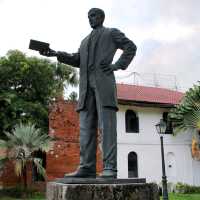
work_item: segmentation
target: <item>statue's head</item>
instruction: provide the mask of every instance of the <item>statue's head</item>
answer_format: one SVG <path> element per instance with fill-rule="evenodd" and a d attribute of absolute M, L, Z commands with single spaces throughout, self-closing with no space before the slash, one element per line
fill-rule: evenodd
<path fill-rule="evenodd" d="M 89 10 L 88 15 L 89 22 L 91 27 L 94 29 L 98 27 L 102 26 L 105 18 L 105 14 L 103 10 L 98 8 L 93 8 Z"/>

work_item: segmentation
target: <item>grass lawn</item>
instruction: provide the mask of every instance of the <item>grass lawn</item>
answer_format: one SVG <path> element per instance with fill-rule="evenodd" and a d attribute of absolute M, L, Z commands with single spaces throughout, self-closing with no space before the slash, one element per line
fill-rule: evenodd
<path fill-rule="evenodd" d="M 20 198 L 16 198 L 8 197 L 4 196 L 6 197 L 0 197 L 1 200 L 23 200 Z M 37 198 L 27 198 L 29 199 L 25 198 L 25 200 L 45 200 L 45 198 L 41 198 L 39 197 Z"/>
<path fill-rule="evenodd" d="M 25 200 L 45 200 L 45 196 L 43 195 L 36 195 L 35 197 L 29 198 L 25 198 Z M 0 196 L 0 200 L 22 200 L 22 198 L 17 198 L 5 196 Z"/>
<path fill-rule="evenodd" d="M 169 200 L 200 200 L 200 194 L 171 194 L 173 193 L 169 194 Z M 162 198 L 160 199 L 162 200 Z"/>
<path fill-rule="evenodd" d="M 169 200 L 200 200 L 200 194 L 171 194 L 173 193 L 169 194 Z M 25 198 L 25 200 L 45 200 L 45 196 L 43 195 L 38 195 L 32 198 Z M 1 200 L 22 200 L 22 198 L 14 198 L 5 196 L 1 196 L 0 199 Z M 159 199 L 162 200 L 162 198 Z"/>

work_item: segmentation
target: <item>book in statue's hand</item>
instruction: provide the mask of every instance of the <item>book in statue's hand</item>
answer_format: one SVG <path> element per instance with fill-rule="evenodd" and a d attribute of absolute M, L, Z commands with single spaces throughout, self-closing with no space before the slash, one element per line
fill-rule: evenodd
<path fill-rule="evenodd" d="M 29 49 L 35 50 L 41 52 L 46 51 L 50 49 L 49 47 L 49 43 L 39 41 L 31 39 L 29 45 Z"/>

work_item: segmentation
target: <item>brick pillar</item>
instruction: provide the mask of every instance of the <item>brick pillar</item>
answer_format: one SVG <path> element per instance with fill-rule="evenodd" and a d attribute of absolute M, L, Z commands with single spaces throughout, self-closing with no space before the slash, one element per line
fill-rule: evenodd
<path fill-rule="evenodd" d="M 48 180 L 52 180 L 56 178 L 63 177 L 65 173 L 67 173 L 75 171 L 79 165 L 79 151 L 80 147 L 79 142 L 79 116 L 76 110 L 77 103 L 63 100 L 59 100 L 54 103 L 50 110 L 49 117 L 49 134 L 52 135 L 58 139 L 54 145 L 54 149 L 47 154 L 47 165 L 46 169 Z M 97 171 L 101 171 L 102 167 L 101 154 L 98 148 L 97 155 Z"/>

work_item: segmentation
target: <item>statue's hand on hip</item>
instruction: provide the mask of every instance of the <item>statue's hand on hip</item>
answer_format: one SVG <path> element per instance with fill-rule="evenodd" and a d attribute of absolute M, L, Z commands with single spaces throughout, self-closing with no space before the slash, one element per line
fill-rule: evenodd
<path fill-rule="evenodd" d="M 119 69 L 118 66 L 117 66 L 114 64 L 107 65 L 101 64 L 102 71 L 107 74 L 109 74 L 113 72 L 114 71 L 118 70 Z"/>

